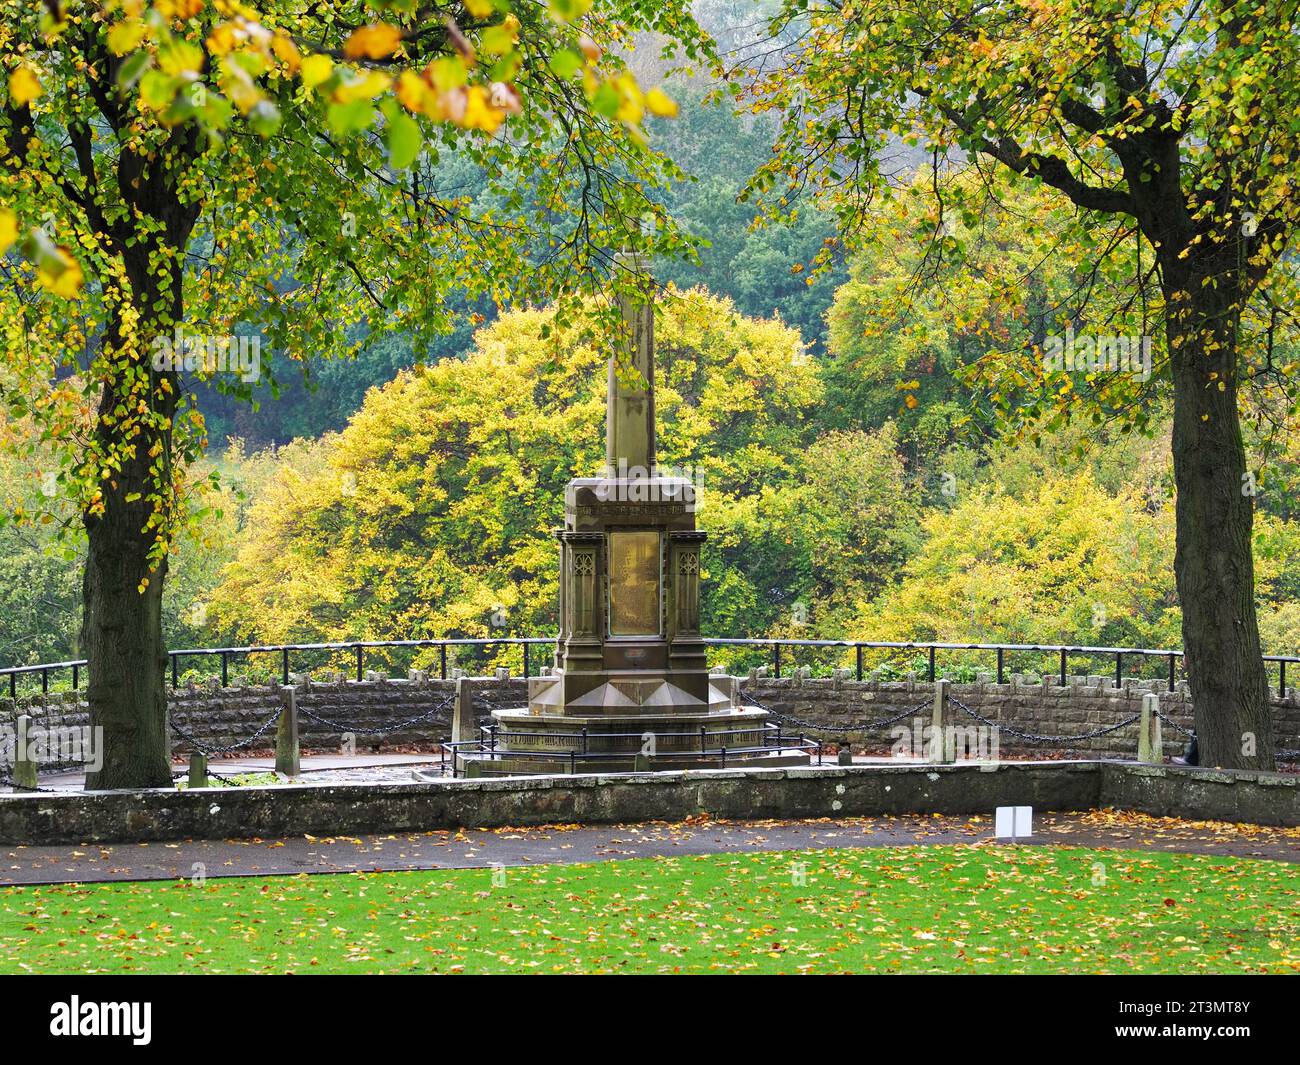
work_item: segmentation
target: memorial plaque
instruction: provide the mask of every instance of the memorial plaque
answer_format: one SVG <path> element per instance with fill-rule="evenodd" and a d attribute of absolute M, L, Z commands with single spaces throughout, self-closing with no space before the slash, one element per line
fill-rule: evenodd
<path fill-rule="evenodd" d="M 618 531 L 609 533 L 609 631 L 611 636 L 654 636 L 660 633 L 660 536 L 656 530 Z"/>

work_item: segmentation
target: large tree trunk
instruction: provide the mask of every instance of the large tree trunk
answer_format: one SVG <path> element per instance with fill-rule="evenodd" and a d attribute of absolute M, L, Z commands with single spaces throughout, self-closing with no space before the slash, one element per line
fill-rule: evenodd
<path fill-rule="evenodd" d="M 166 732 L 166 652 L 161 630 L 161 604 L 165 562 L 150 575 L 148 554 L 153 537 L 144 531 L 150 508 L 142 501 L 126 503 L 125 494 L 139 490 L 146 472 L 140 459 L 132 459 L 117 478 L 117 488 L 105 484 L 105 515 L 87 518 L 88 550 L 83 583 L 82 643 L 89 665 L 87 696 L 91 726 L 102 756 L 101 769 L 87 774 L 87 789 L 162 787 L 171 784 L 169 748 Z M 147 576 L 150 580 L 143 591 L 138 587 Z"/>
<path fill-rule="evenodd" d="M 1224 289 L 1231 273 L 1209 263 L 1204 270 L 1186 269 L 1178 277 L 1166 272 L 1167 328 L 1175 393 L 1172 450 L 1177 495 L 1175 572 L 1201 765 L 1231 768 L 1274 769 L 1274 746 L 1267 682 L 1257 622 L 1252 555 L 1253 489 L 1246 477 L 1246 458 L 1237 406 L 1237 309 L 1240 295 Z M 1205 276 L 1216 278 L 1219 288 L 1200 284 Z"/>
<path fill-rule="evenodd" d="M 101 478 L 102 511 L 89 506 L 83 516 L 89 544 L 83 582 L 82 642 L 88 665 L 87 696 L 90 724 L 103 759 L 100 768 L 87 774 L 87 789 L 166 787 L 171 785 L 166 679 L 167 653 L 162 633 L 161 606 L 168 559 L 159 539 L 173 534 L 172 427 L 178 404 L 179 382 L 177 373 L 152 367 L 153 338 L 168 335 L 181 319 L 182 295 L 179 255 L 170 257 L 171 268 L 157 269 L 147 249 L 124 257 L 130 285 L 118 298 L 138 313 L 123 312 L 103 340 L 119 365 L 104 387 L 97 418 L 95 453 L 111 473 Z M 172 229 L 172 247 L 183 248 L 182 226 Z M 186 234 L 193 215 L 180 215 Z"/>

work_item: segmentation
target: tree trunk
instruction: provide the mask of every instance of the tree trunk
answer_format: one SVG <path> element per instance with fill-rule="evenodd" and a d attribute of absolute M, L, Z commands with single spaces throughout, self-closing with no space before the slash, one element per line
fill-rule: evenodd
<path fill-rule="evenodd" d="M 100 768 L 87 773 L 86 789 L 170 787 L 170 743 L 167 727 L 167 653 L 162 633 L 161 611 L 167 556 L 158 557 L 159 537 L 174 532 L 167 523 L 173 519 L 172 427 L 180 386 L 176 372 L 156 370 L 151 364 L 152 341 L 182 319 L 181 271 L 151 270 L 148 256 L 126 256 L 131 292 L 118 297 L 143 313 L 114 323 L 103 342 L 119 361 L 118 370 L 105 384 L 98 412 L 94 455 L 111 472 L 98 482 L 104 509 L 88 508 L 83 516 L 89 544 L 83 582 L 82 644 L 88 664 L 87 702 L 97 753 L 102 752 Z"/>
<path fill-rule="evenodd" d="M 1172 449 L 1177 496 L 1175 573 L 1182 614 L 1183 639 L 1202 765 L 1233 768 L 1275 769 L 1272 721 L 1256 611 L 1252 553 L 1253 487 L 1247 479 L 1246 457 L 1237 407 L 1237 293 L 1225 290 L 1230 273 L 1219 264 L 1206 264 L 1204 269 L 1186 269 L 1179 278 L 1166 271 L 1167 329 L 1175 394 Z M 1220 287 L 1202 285 L 1204 276 L 1216 279 Z"/>
<path fill-rule="evenodd" d="M 134 458 L 117 478 L 116 490 L 105 484 L 105 514 L 87 518 L 88 550 L 84 575 L 82 641 L 89 664 L 87 695 L 92 733 L 102 757 L 101 769 L 87 774 L 87 789 L 162 787 L 171 784 L 169 743 L 166 733 L 166 653 L 161 626 L 161 604 L 165 562 L 150 575 L 148 554 L 153 537 L 144 531 L 150 508 L 144 500 L 128 503 L 124 496 L 143 480 L 143 462 Z M 151 579 L 142 593 L 138 587 L 146 575 Z"/>

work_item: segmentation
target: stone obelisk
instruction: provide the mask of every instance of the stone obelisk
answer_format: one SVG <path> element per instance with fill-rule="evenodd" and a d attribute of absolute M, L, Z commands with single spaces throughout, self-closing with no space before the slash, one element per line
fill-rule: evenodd
<path fill-rule="evenodd" d="M 621 291 L 618 298 L 622 329 L 622 350 L 610 355 L 607 371 L 606 464 L 605 477 L 613 479 L 652 476 L 656 455 L 654 385 L 654 311 L 651 280 L 644 259 L 635 253 L 624 252 L 616 257 L 616 269 L 628 272 L 634 285 L 633 291 Z"/>

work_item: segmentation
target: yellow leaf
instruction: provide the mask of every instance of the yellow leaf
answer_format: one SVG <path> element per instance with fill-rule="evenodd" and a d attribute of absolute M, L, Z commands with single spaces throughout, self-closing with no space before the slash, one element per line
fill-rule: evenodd
<path fill-rule="evenodd" d="M 54 259 L 43 262 L 38 271 L 38 280 L 42 286 L 54 294 L 66 298 L 74 297 L 79 293 L 84 282 L 84 275 L 80 266 L 61 246 L 56 251 Z"/>
<path fill-rule="evenodd" d="M 9 210 L 0 208 L 0 254 L 4 254 L 17 238 L 18 227 L 16 214 Z"/>
<path fill-rule="evenodd" d="M 288 69 L 291 72 L 296 72 L 301 65 L 302 60 L 299 50 L 291 39 L 283 33 L 278 33 L 272 39 L 271 46 L 274 53 Z"/>
<path fill-rule="evenodd" d="M 679 111 L 678 104 L 658 88 L 653 88 L 645 94 L 644 100 L 646 108 L 651 114 L 661 117 L 676 117 Z"/>
<path fill-rule="evenodd" d="M 392 80 L 388 75 L 373 70 L 362 77 L 339 86 L 331 96 L 336 103 L 345 104 L 361 99 L 372 99 L 390 87 Z"/>
<path fill-rule="evenodd" d="M 109 49 L 116 55 L 123 55 L 135 49 L 144 37 L 145 29 L 144 24 L 134 21 L 117 22 L 107 33 L 107 42 Z"/>
<path fill-rule="evenodd" d="M 22 64 L 12 72 L 9 79 L 9 91 L 11 102 L 20 107 L 39 97 L 43 93 L 43 88 L 39 79 L 34 71 L 30 66 Z"/>
<path fill-rule="evenodd" d="M 465 113 L 461 123 L 465 128 L 480 129 L 490 133 L 496 131 L 504 116 L 503 112 L 492 107 L 489 102 L 486 94 L 481 86 L 471 86 L 467 91 Z"/>
<path fill-rule="evenodd" d="M 228 21 L 215 26 L 207 38 L 206 43 L 209 52 L 216 56 L 224 55 L 235 49 L 239 39 L 239 34 L 235 26 Z"/>
<path fill-rule="evenodd" d="M 382 23 L 378 23 L 359 28 L 350 35 L 344 46 L 344 53 L 351 58 L 362 58 L 379 59 L 391 55 L 399 46 L 401 39 L 401 32 L 397 27 Z"/>
<path fill-rule="evenodd" d="M 493 5 L 490 0 L 465 0 L 464 6 L 474 18 L 486 18 L 492 13 Z"/>
<path fill-rule="evenodd" d="M 413 112 L 427 114 L 431 117 L 439 118 L 439 110 L 437 98 L 426 81 L 412 70 L 405 70 L 399 76 L 396 89 L 398 100 L 404 107 Z"/>
<path fill-rule="evenodd" d="M 204 60 L 203 50 L 198 46 L 182 40 L 177 39 L 158 51 L 159 68 L 165 73 L 172 76 L 197 73 L 202 68 Z"/>
<path fill-rule="evenodd" d="M 333 70 L 333 61 L 329 56 L 321 54 L 313 54 L 304 59 L 301 64 L 300 74 L 303 85 L 308 89 L 312 89 L 329 78 Z"/>

